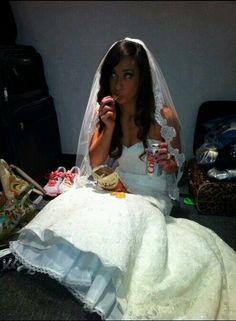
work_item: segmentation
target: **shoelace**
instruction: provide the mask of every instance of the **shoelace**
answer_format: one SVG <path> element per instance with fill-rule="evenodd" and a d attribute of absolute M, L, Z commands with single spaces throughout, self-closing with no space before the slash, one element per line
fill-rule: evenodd
<path fill-rule="evenodd" d="M 49 173 L 46 177 L 46 179 L 50 180 L 54 180 L 60 178 L 64 178 L 65 174 L 66 173 L 62 172 L 53 171 Z"/>
<path fill-rule="evenodd" d="M 26 274 L 33 275 L 37 272 L 28 269 L 23 265 L 15 258 L 14 259 L 10 258 L 7 260 L 8 259 L 3 259 L 3 266 L 1 270 L 0 268 L 0 273 L 6 270 L 10 270 L 14 269 L 18 271 L 16 272 L 19 272 L 25 269 L 27 270 L 26 273 Z"/>
<path fill-rule="evenodd" d="M 11 257 L 9 258 L 3 258 L 2 262 L 3 264 L 1 270 L 0 268 L 0 273 L 6 270 L 10 270 L 14 269 L 18 271 L 19 272 L 27 268 L 22 264 L 21 263 L 17 258 L 13 258 Z M 4 249 L 0 251 L 0 258 L 1 258 L 10 254 L 11 254 L 11 250 L 9 249 Z M 32 275 L 36 273 L 36 272 L 31 270 L 27 270 L 26 273 Z"/>
<path fill-rule="evenodd" d="M 11 253 L 11 250 L 8 248 L 1 250 L 0 253 L 0 258 L 5 256 Z"/>
<path fill-rule="evenodd" d="M 32 275 L 36 274 L 36 271 L 30 270 L 25 267 L 24 265 L 21 265 L 17 267 L 17 271 L 19 272 L 25 269 L 27 269 L 26 273 L 27 274 Z"/>
<path fill-rule="evenodd" d="M 74 182 L 75 176 L 76 176 L 75 174 L 70 172 L 66 172 L 64 176 L 65 178 L 65 179 L 64 183 L 68 185 L 72 185 Z"/>
<path fill-rule="evenodd" d="M 14 258 L 10 258 L 8 259 L 3 259 L 3 266 L 1 270 L 0 271 L 1 272 L 3 272 L 5 270 L 17 269 L 21 264 L 16 258 L 12 259 Z"/>
<path fill-rule="evenodd" d="M 59 178 L 63 179 L 65 177 L 65 173 L 63 172 L 51 171 L 53 172 L 51 172 L 47 175 L 46 176 L 47 181 L 48 179 L 48 183 L 46 183 L 50 186 L 54 186 L 56 182 L 57 182 Z"/>

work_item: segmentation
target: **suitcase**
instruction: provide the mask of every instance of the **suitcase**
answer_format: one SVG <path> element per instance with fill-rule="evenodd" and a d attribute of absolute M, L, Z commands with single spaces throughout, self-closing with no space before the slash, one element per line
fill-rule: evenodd
<path fill-rule="evenodd" d="M 59 132 L 56 112 L 53 99 L 49 94 L 48 88 L 45 77 L 43 62 L 41 56 L 33 46 L 19 45 L 0 45 L 0 158 L 5 159 L 8 163 L 12 163 L 21 168 L 39 183 L 44 184 L 46 174 L 54 169 L 60 158 L 61 152 L 60 136 Z"/>
<path fill-rule="evenodd" d="M 0 3 L 0 44 L 8 45 L 11 44 L 15 44 L 16 39 L 17 35 L 17 28 L 15 20 L 10 3 L 10 1 L 6 0 L 2 0 Z"/>
<path fill-rule="evenodd" d="M 186 162 L 185 174 L 188 181 L 190 195 L 195 201 L 196 206 L 200 214 L 231 216 L 236 216 L 236 180 L 228 181 L 220 181 L 208 177 L 207 173 L 209 166 L 197 164 L 196 157 L 196 151 L 204 142 L 204 137 L 206 133 L 206 128 L 203 124 L 207 121 L 221 117 L 227 116 L 232 117 L 236 117 L 236 101 L 206 101 L 199 108 L 195 128 L 193 148 L 194 157 Z M 216 169 L 221 169 L 222 165 L 229 164 L 226 159 L 220 160 L 210 167 L 219 167 Z M 236 158 L 234 163 L 236 169 Z"/>
<path fill-rule="evenodd" d="M 32 46 L 18 45 L 14 45 L 8 46 L 0 45 L 0 108 L 7 108 L 8 104 L 18 103 L 18 104 L 48 96 L 48 88 L 45 77 L 43 62 L 40 54 Z"/>
<path fill-rule="evenodd" d="M 61 156 L 61 148 L 60 137 L 57 118 L 53 99 L 50 95 L 49 96 L 23 104 L 9 105 L 8 108 L 0 109 L 0 158 L 4 158 L 8 162 L 20 167 L 34 179 L 41 184 L 45 184 L 45 178 L 46 174 L 53 170 Z"/>

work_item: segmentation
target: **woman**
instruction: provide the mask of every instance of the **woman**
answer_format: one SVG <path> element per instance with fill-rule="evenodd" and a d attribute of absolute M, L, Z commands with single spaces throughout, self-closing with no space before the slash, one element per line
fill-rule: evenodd
<path fill-rule="evenodd" d="M 115 43 L 108 51 L 97 70 L 79 138 L 78 155 L 84 156 L 80 171 L 83 175 L 78 182 L 78 188 L 65 193 L 50 202 L 21 232 L 17 241 L 11 242 L 10 247 L 15 256 L 27 267 L 35 271 L 46 273 L 57 280 L 66 287 L 91 310 L 96 312 L 106 319 L 234 319 L 236 315 L 234 304 L 236 299 L 236 253 L 212 231 L 194 222 L 183 219 L 176 219 L 169 216 L 172 205 L 172 199 L 178 199 L 178 181 L 181 176 L 182 165 L 184 160 L 181 144 L 180 124 L 163 76 L 151 53 L 140 40 L 126 38 Z M 125 189 L 124 198 L 120 198 L 96 185 L 90 178 L 92 170 L 106 163 L 112 167 L 120 177 Z M 154 143 L 159 143 L 154 174 L 146 175 L 146 150 Z"/>

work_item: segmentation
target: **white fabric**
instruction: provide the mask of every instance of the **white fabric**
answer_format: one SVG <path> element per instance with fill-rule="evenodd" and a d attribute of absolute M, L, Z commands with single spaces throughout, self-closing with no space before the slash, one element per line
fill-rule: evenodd
<path fill-rule="evenodd" d="M 132 188 L 130 176 L 126 179 L 126 166 L 129 170 L 128 175 L 141 176 L 140 183 L 148 181 L 156 192 L 156 197 L 147 193 L 143 195 L 126 194 L 125 198 L 117 198 L 91 184 L 75 190 L 68 191 L 50 202 L 29 224 L 22 229 L 19 239 L 10 243 L 11 250 L 25 265 L 33 270 L 45 273 L 56 279 L 65 286 L 91 310 L 99 313 L 106 319 L 113 320 L 117 319 L 186 320 L 227 320 L 236 320 L 236 253 L 212 231 L 190 220 L 174 218 L 168 215 L 172 204 L 163 188 L 163 179 L 158 176 L 149 177 L 145 174 L 145 162 L 132 162 L 134 157 L 138 158 L 143 148 L 139 143 L 129 148 L 125 148 L 118 167 L 123 174 L 124 183 Z"/>
<path fill-rule="evenodd" d="M 151 52 L 141 40 L 129 38 L 125 38 L 125 39 L 142 45 L 146 52 L 148 57 L 152 78 L 154 98 L 155 98 L 155 118 L 161 127 L 161 135 L 168 144 L 169 153 L 174 156 L 179 169 L 177 176 L 174 174 L 168 176 L 168 188 L 169 196 L 173 199 L 178 199 L 179 193 L 177 185 L 182 175 L 182 171 L 185 158 L 183 152 L 171 146 L 172 139 L 176 136 L 176 132 L 174 128 L 169 126 L 166 120 L 161 116 L 161 111 L 164 106 L 167 106 L 174 111 L 179 122 L 179 127 L 181 127 L 169 90 L 164 77 L 158 64 Z M 95 74 L 90 95 L 84 117 L 78 143 L 76 164 L 80 167 L 82 176 L 89 176 L 91 172 L 90 162 L 88 154 L 88 146 L 98 120 L 98 110 L 99 106 L 97 102 L 97 94 L 99 90 L 99 84 L 101 69 L 105 58 L 111 48 L 118 42 L 115 42 L 109 49 L 101 61 Z M 80 161 L 82 155 L 82 163 Z"/>

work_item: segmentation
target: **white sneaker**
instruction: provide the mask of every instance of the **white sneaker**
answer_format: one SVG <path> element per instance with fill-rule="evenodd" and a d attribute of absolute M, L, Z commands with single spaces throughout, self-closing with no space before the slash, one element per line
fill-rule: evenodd
<path fill-rule="evenodd" d="M 64 179 L 60 185 L 59 188 L 59 193 L 63 193 L 71 189 L 71 188 L 75 188 L 76 184 L 76 180 L 80 173 L 80 171 L 79 167 L 75 166 L 73 166 L 70 170 L 65 173 Z"/>
<path fill-rule="evenodd" d="M 58 167 L 56 171 L 52 171 L 49 175 L 48 182 L 44 187 L 45 192 L 46 190 L 46 195 L 53 197 L 56 197 L 59 193 L 60 195 L 59 188 L 59 187 L 63 180 L 65 176 L 66 171 L 65 167 L 61 166 L 59 167 Z"/>

